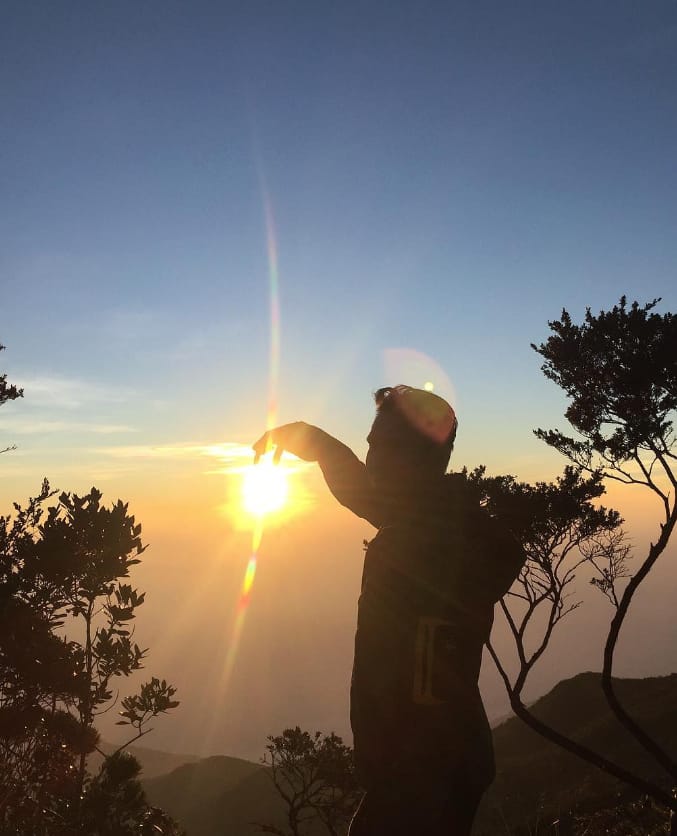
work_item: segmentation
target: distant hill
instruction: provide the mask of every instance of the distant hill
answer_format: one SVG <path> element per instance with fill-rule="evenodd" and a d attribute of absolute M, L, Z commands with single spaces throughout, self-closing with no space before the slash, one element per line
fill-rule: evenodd
<path fill-rule="evenodd" d="M 187 754 L 170 753 L 141 746 L 131 745 L 126 750 L 138 760 L 142 768 L 141 777 L 145 779 L 152 778 L 169 773 L 185 764 L 194 763 L 200 760 L 199 756 Z M 88 759 L 88 767 L 91 772 L 97 772 L 103 759 L 99 752 L 94 752 Z M 104 741 L 99 744 L 99 748 L 108 755 L 114 752 L 118 746 Z"/>
<path fill-rule="evenodd" d="M 142 781 L 147 797 L 152 804 L 169 812 L 188 830 L 189 836 L 220 833 L 236 834 L 259 831 L 246 829 L 249 821 L 267 821 L 270 813 L 277 822 L 283 807 L 279 804 L 265 767 L 246 760 L 223 756 L 213 756 L 192 764 L 185 764 L 168 775 Z M 228 821 L 228 829 L 217 828 Z M 266 817 L 262 818 L 263 810 Z"/>
<path fill-rule="evenodd" d="M 622 785 L 546 741 L 514 717 L 493 729 L 498 775 L 480 810 L 474 834 L 484 836 L 506 833 L 506 826 L 533 826 L 557 818 L 558 812 L 576 807 L 594 809 L 612 802 Z M 284 824 L 284 810 L 265 766 L 222 755 L 184 764 L 173 772 L 143 781 L 149 800 L 175 817 L 191 836 L 252 836 L 260 831 L 253 823 Z M 584 673 L 561 683 L 530 707 L 536 716 L 587 745 L 657 781 L 664 778 L 643 751 L 626 733 L 610 713 L 600 690 L 600 674 Z M 617 693 L 630 712 L 672 752 L 677 754 L 677 674 L 661 678 L 616 680 Z"/>

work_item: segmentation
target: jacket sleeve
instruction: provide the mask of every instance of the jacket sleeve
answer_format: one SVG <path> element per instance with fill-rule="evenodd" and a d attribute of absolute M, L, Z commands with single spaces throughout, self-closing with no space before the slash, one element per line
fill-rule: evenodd
<path fill-rule="evenodd" d="M 382 516 L 379 506 L 379 502 L 367 474 L 365 466 L 348 446 L 331 437 L 331 444 L 327 443 L 317 459 L 328 487 L 338 502 L 346 507 L 358 516 L 365 519 L 377 528 L 382 526 Z"/>

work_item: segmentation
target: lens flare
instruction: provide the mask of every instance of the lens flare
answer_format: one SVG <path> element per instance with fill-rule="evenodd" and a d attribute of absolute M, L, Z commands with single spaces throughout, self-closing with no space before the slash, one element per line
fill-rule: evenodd
<path fill-rule="evenodd" d="M 383 368 L 385 375 L 384 383 L 379 384 L 393 386 L 399 384 L 403 384 L 433 392 L 446 400 L 456 411 L 458 407 L 457 393 L 450 378 L 439 363 L 424 353 L 410 348 L 388 348 L 383 351 Z"/>
<path fill-rule="evenodd" d="M 243 506 L 253 517 L 252 546 L 241 588 L 225 662 L 221 677 L 220 692 L 224 691 L 231 676 L 243 632 L 246 615 L 250 602 L 258 564 L 258 555 L 263 533 L 263 520 L 266 514 L 280 509 L 286 500 L 288 491 L 286 472 L 278 465 L 264 461 L 246 470 L 244 475 L 243 494 Z M 268 403 L 266 428 L 271 429 L 276 425 L 280 348 L 280 319 L 277 241 L 272 206 L 263 175 L 259 166 L 259 176 L 265 221 L 269 287 L 269 312 L 270 334 Z"/>
<path fill-rule="evenodd" d="M 253 538 L 253 551 L 248 561 L 235 614 L 232 630 L 221 679 L 220 693 L 225 689 L 232 673 L 243 630 L 246 615 L 257 570 L 257 551 L 261 540 L 262 528 L 259 520 L 255 527 Z"/>

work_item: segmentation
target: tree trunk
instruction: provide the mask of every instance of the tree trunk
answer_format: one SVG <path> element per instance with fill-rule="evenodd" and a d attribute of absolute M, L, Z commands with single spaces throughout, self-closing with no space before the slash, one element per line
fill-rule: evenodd
<path fill-rule="evenodd" d="M 665 549 L 677 520 L 677 506 L 675 506 L 666 523 L 661 530 L 661 534 L 656 544 L 651 544 L 649 554 L 635 576 L 631 578 L 623 594 L 615 615 L 611 623 L 604 650 L 602 678 L 602 689 L 611 709 L 623 726 L 669 775 L 673 784 L 677 781 L 677 764 L 670 754 L 666 751 L 627 713 L 615 694 L 612 679 L 613 662 L 617 641 L 631 602 L 636 591 Z"/>

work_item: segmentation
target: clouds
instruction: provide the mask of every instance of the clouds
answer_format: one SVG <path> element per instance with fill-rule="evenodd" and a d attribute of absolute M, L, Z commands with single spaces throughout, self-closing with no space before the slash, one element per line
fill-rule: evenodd
<path fill-rule="evenodd" d="M 250 463 L 253 459 L 253 452 L 250 446 L 234 442 L 206 443 L 191 441 L 166 444 L 143 444 L 123 446 L 97 447 L 93 452 L 120 459 L 195 459 L 207 456 L 219 459 L 225 464 L 233 464 L 242 463 L 246 458 Z"/>
<path fill-rule="evenodd" d="M 14 375 L 24 390 L 24 397 L 11 405 L 12 409 L 4 409 L 0 415 L 0 433 L 6 433 L 11 436 L 32 436 L 32 444 L 40 444 L 40 436 L 67 435 L 113 435 L 133 433 L 138 430 L 128 422 L 128 404 L 135 399 L 131 389 L 77 378 L 37 374 L 21 376 Z M 116 414 L 124 409 L 124 418 Z"/>
<path fill-rule="evenodd" d="M 138 430 L 130 426 L 123 424 L 89 422 L 40 419 L 24 419 L 12 416 L 0 419 L 0 432 L 6 432 L 16 435 L 36 435 L 58 433 L 91 433 L 105 435 L 110 434 L 133 433 Z"/>
<path fill-rule="evenodd" d="M 237 476 L 253 465 L 253 452 L 250 445 L 237 441 L 215 439 L 207 429 L 207 439 L 191 436 L 191 428 L 177 426 L 180 422 L 167 421 L 168 403 L 161 404 L 144 390 L 137 390 L 128 385 L 84 377 L 45 373 L 35 370 L 22 375 L 14 373 L 13 380 L 25 390 L 25 397 L 0 412 L 0 449 L 16 444 L 18 449 L 12 466 L 24 471 L 30 462 L 40 462 L 42 468 L 68 479 L 88 474 L 93 478 L 121 478 L 137 473 L 145 479 L 156 478 L 164 482 L 170 472 L 176 477 L 189 478 L 193 475 Z M 294 460 L 291 470 L 304 469 L 304 463 Z M 141 327 L 147 322 L 142 315 L 136 323 Z M 163 421 L 156 420 L 160 406 L 163 412 Z M 288 456 L 283 464 L 289 469 L 292 457 Z"/>
<path fill-rule="evenodd" d="M 25 393 L 25 406 L 38 408 L 47 407 L 69 409 L 76 409 L 86 406 L 105 404 L 118 404 L 128 402 L 132 397 L 133 393 L 129 390 L 124 388 L 81 379 L 56 376 L 33 376 L 21 377 L 16 375 Z"/>

